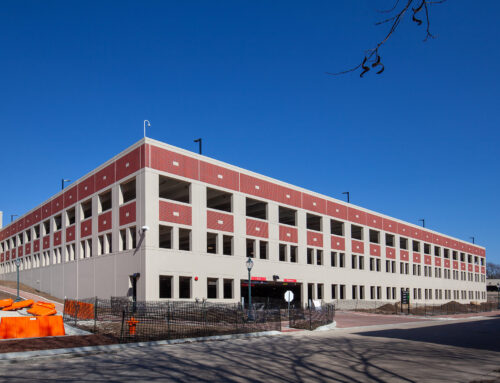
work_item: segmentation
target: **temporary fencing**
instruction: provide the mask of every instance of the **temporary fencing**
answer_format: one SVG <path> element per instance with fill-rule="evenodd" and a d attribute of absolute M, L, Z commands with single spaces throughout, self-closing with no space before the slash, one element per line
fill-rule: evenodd
<path fill-rule="evenodd" d="M 64 320 L 74 326 L 94 333 L 112 336 L 124 342 L 176 339 L 180 338 L 267 331 L 274 330 L 281 331 L 281 325 L 280 310 L 270 308 L 247 311 L 239 304 L 229 304 L 185 301 L 161 302 L 142 301 L 132 302 L 125 298 L 116 297 L 108 300 L 95 298 L 80 300 L 65 300 Z"/>
<path fill-rule="evenodd" d="M 305 308 L 299 307 L 290 309 L 289 318 L 289 324 L 291 328 L 313 330 L 319 327 L 333 322 L 335 315 L 335 305 L 330 303 L 320 305 L 322 306 L 316 307 L 311 306 Z"/>

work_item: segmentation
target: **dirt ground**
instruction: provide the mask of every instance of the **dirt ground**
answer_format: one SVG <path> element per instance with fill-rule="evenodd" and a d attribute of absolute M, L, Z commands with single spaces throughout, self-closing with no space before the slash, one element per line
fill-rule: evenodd
<path fill-rule="evenodd" d="M 12 340 L 0 340 L 0 353 L 20 352 L 38 350 L 66 348 L 92 346 L 114 344 L 118 343 L 117 339 L 112 337 L 101 335 L 82 335 L 77 336 L 61 336 L 57 337 L 35 338 Z"/>
<path fill-rule="evenodd" d="M 56 298 L 52 296 L 27 285 L 20 283 L 20 290 L 24 291 L 29 293 L 36 294 L 47 299 L 63 304 L 64 300 L 57 298 Z M 17 288 L 17 282 L 15 281 L 0 281 L 0 286 L 4 286 L 15 289 Z M 0 292 L 0 294 L 5 294 L 2 292 Z"/>

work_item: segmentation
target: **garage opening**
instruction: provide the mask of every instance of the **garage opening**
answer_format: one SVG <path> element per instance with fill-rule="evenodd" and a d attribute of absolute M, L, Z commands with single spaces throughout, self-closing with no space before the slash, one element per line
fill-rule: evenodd
<path fill-rule="evenodd" d="M 294 300 L 291 303 L 291 307 L 302 307 L 301 287 L 301 283 L 293 282 L 265 281 L 257 281 L 251 280 L 252 304 L 256 306 L 257 309 L 265 307 L 274 307 L 287 308 L 288 304 L 284 299 L 285 292 L 289 290 L 293 292 L 294 296 Z M 241 285 L 241 297 L 243 298 L 245 306 L 248 304 L 248 280 L 241 280 L 240 287 Z"/>

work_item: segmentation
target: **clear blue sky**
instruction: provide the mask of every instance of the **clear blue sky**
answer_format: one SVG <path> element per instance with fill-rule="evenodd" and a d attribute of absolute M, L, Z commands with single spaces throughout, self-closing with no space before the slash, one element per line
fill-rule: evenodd
<path fill-rule="evenodd" d="M 2 173 L 0 184 L 0 207 L 8 223 L 11 214 L 23 214 L 58 191 L 62 176 L 75 180 L 141 138 L 143 119 L 151 120 L 150 137 L 190 150 L 197 150 L 193 139 L 203 136 L 203 154 L 340 199 L 342 191 L 350 191 L 352 203 L 418 224 L 418 219 L 426 218 L 427 227 L 466 240 L 475 235 L 476 243 L 487 247 L 487 258 L 500 264 L 499 216 L 500 163 L 499 70 L 500 60 L 499 3 L 452 0 L 431 9 L 432 29 L 438 38 L 423 44 L 424 29 L 407 20 L 381 53 L 387 71 L 381 76 L 370 75 L 361 80 L 356 74 L 333 78 L 324 72 L 340 70 L 358 62 L 366 48 L 370 48 L 387 30 L 373 24 L 382 17 L 375 10 L 390 7 L 392 0 L 284 1 L 14 1 L 3 1 L 0 17 L 0 112 Z"/>

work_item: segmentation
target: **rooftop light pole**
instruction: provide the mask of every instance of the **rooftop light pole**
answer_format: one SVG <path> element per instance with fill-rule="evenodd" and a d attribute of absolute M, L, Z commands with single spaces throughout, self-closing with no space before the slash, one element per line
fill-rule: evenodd
<path fill-rule="evenodd" d="M 248 320 L 253 320 L 252 308 L 251 293 L 251 271 L 253 267 L 254 264 L 251 258 L 249 257 L 246 262 L 246 266 L 248 271 L 248 309 L 249 307 L 248 316 Z"/>
<path fill-rule="evenodd" d="M 16 259 L 15 263 L 17 270 L 17 296 L 15 302 L 19 302 L 21 299 L 19 295 L 19 290 L 20 292 L 19 285 L 19 273 L 20 263 L 21 263 L 19 259 Z"/>
<path fill-rule="evenodd" d="M 420 222 L 422 222 L 422 227 L 426 228 L 425 227 L 425 219 L 419 219 Z"/>
<path fill-rule="evenodd" d="M 61 190 L 63 190 L 65 186 L 66 181 L 67 182 L 71 182 L 71 180 L 69 179 L 63 179 L 65 178 L 61 179 Z"/>
<path fill-rule="evenodd" d="M 15 216 L 16 217 L 19 215 L 15 214 L 11 214 L 11 222 L 13 222 Z"/>
<path fill-rule="evenodd" d="M 348 192 L 344 192 L 341 194 L 346 194 L 347 196 L 347 202 L 350 203 L 350 193 Z"/>
<path fill-rule="evenodd" d="M 195 139 L 194 142 L 198 142 L 199 144 L 199 153 L 201 156 L 202 152 L 202 138 L 197 138 L 199 139 Z"/>
<path fill-rule="evenodd" d="M 144 137 L 146 137 L 146 127 L 150 127 L 151 125 L 149 121 L 148 120 L 144 120 Z"/>
<path fill-rule="evenodd" d="M 472 239 L 472 243 L 475 244 L 475 237 L 473 236 L 469 237 Z"/>

